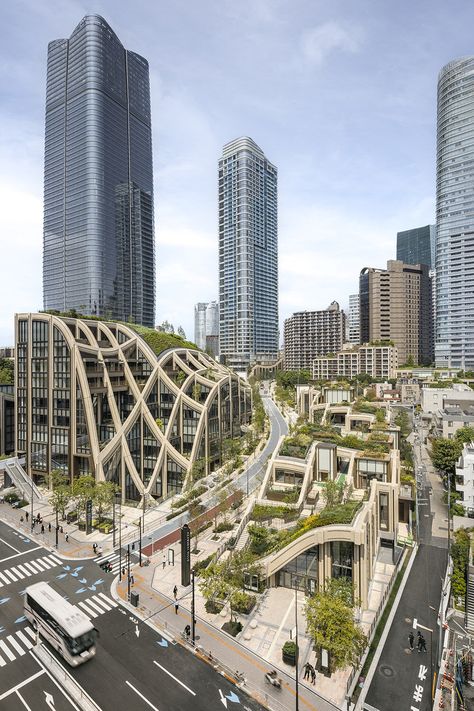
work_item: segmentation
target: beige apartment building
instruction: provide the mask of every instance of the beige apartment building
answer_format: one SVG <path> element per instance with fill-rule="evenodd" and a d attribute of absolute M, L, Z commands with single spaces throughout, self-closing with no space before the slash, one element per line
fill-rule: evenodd
<path fill-rule="evenodd" d="M 359 346 L 349 346 L 331 356 L 316 357 L 313 362 L 313 378 L 317 380 L 330 380 L 340 377 L 351 378 L 361 374 L 367 374 L 374 378 L 393 378 L 397 365 L 398 359 L 397 348 L 389 345 L 366 345 Z"/>
<path fill-rule="evenodd" d="M 290 370 L 311 369 L 313 360 L 317 356 L 335 352 L 341 349 L 345 339 L 346 318 L 344 312 L 336 301 L 333 301 L 327 309 L 318 311 L 307 311 L 297 312 L 285 320 L 284 327 L 284 368 Z"/>
<path fill-rule="evenodd" d="M 404 364 L 410 360 L 415 364 L 430 364 L 433 359 L 433 329 L 431 280 L 428 267 L 424 265 L 409 265 L 397 260 L 388 260 L 387 269 L 365 268 L 360 272 L 360 332 L 361 342 L 392 341 L 397 348 L 399 363 Z"/>

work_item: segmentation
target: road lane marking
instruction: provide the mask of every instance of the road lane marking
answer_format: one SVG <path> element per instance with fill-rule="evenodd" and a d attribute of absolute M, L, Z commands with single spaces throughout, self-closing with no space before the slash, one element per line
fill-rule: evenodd
<path fill-rule="evenodd" d="M 4 571 L 5 575 L 7 575 L 12 579 L 8 582 L 14 581 L 12 582 L 17 582 L 17 579 L 13 573 L 12 574 L 10 570 L 6 570 Z"/>
<path fill-rule="evenodd" d="M 0 542 L 4 543 L 6 545 L 12 549 L 17 553 L 20 553 L 19 549 L 17 549 L 6 541 L 4 539 L 0 538 Z"/>
<path fill-rule="evenodd" d="M 99 592 L 99 596 L 103 598 L 106 602 L 114 607 L 118 607 L 117 603 L 102 592 Z"/>
<path fill-rule="evenodd" d="M 126 679 L 126 684 L 150 707 L 154 711 L 160 711 L 140 692 L 127 680 Z"/>
<path fill-rule="evenodd" d="M 40 549 L 44 550 L 41 546 L 37 546 L 29 549 L 19 553 L 0 559 L 0 563 L 2 563 L 15 558 L 28 554 L 36 550 L 40 550 Z"/>
<path fill-rule="evenodd" d="M 14 687 L 8 690 L 1 695 L 0 696 L 0 701 L 12 694 L 16 692 L 21 688 L 45 673 L 46 670 L 43 667 L 41 670 L 30 677 L 24 680 Z"/>
<path fill-rule="evenodd" d="M 113 610 L 112 605 L 109 605 L 109 602 L 100 598 L 96 595 L 92 595 L 92 600 L 96 600 L 97 604 L 102 605 L 105 609 L 107 611 L 111 610 L 112 608 Z"/>
<path fill-rule="evenodd" d="M 79 601 L 78 604 L 86 613 L 90 617 L 94 618 L 98 616 L 98 613 L 94 611 L 87 607 L 86 603 L 83 601 Z"/>
<path fill-rule="evenodd" d="M 13 635 L 8 635 L 6 638 L 9 642 L 11 646 L 15 649 L 20 656 L 23 656 L 26 652 L 18 643 L 14 638 Z"/>
<path fill-rule="evenodd" d="M 31 709 L 22 696 L 18 690 L 15 691 L 17 692 L 15 692 L 17 696 L 23 704 L 27 711 L 32 711 Z"/>
<path fill-rule="evenodd" d="M 22 579 L 26 576 L 16 567 L 12 567 L 11 570 L 15 572 L 13 573 L 18 576 L 19 579 Z"/>
<path fill-rule="evenodd" d="M 33 644 L 24 634 L 21 630 L 16 633 L 28 650 L 32 648 Z"/>
<path fill-rule="evenodd" d="M 179 679 L 176 677 L 160 664 L 156 661 L 155 660 L 152 662 L 168 675 L 172 678 L 185 689 L 191 694 L 196 697 L 196 693 L 187 686 Z"/>
<path fill-rule="evenodd" d="M 10 660 L 10 661 L 14 661 L 16 658 L 9 648 L 2 639 L 1 641 L 0 639 L 0 647 L 1 649 L 4 653 Z"/>

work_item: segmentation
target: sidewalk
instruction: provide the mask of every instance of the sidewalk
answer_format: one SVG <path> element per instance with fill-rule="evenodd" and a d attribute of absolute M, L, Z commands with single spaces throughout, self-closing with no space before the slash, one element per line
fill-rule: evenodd
<path fill-rule="evenodd" d="M 295 706 L 294 668 L 288 667 L 280 660 L 278 664 L 264 658 L 220 630 L 221 625 L 229 618 L 228 613 L 214 616 L 216 625 L 209 623 L 203 617 L 203 601 L 196 586 L 196 653 L 236 683 L 242 674 L 246 682 L 241 686 L 262 704 L 276 711 L 282 711 Z M 183 636 L 184 627 L 190 623 L 191 587 L 185 589 L 179 585 L 180 567 L 178 556 L 175 557 L 175 565 L 163 568 L 161 554 L 153 558 L 150 566 L 141 569 L 135 566 L 133 570 L 134 582 L 132 590 L 139 593 L 139 610 L 129 607 L 134 614 L 141 613 L 142 618 L 152 619 L 158 630 L 163 632 L 168 640 L 188 646 Z M 299 700 L 301 709 L 308 711 L 335 711 L 338 707 L 323 698 L 304 682 L 300 673 Z M 264 673 L 274 667 L 283 681 L 281 691 L 275 690 L 264 682 Z M 127 605 L 127 583 L 124 579 L 122 583 L 116 582 L 115 596 Z M 172 591 L 174 584 L 178 585 L 178 609 L 176 613 Z M 281 612 L 273 608 L 272 612 L 281 618 Z M 247 624 L 240 636 L 245 635 L 245 628 L 256 630 Z M 299 638 L 301 650 L 304 643 L 302 634 Z M 166 588 L 167 594 L 158 589 L 159 585 Z M 301 673 L 304 662 L 300 660 Z"/>

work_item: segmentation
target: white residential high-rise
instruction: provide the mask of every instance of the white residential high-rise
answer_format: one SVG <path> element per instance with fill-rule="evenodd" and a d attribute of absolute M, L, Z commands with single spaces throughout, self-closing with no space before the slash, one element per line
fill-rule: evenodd
<path fill-rule="evenodd" d="M 194 341 L 198 347 L 214 356 L 218 354 L 219 330 L 219 307 L 215 300 L 210 302 L 201 302 L 195 305 L 194 312 Z"/>
<path fill-rule="evenodd" d="M 229 366 L 237 370 L 245 370 L 250 363 L 256 360 L 278 358 L 278 248 L 277 225 L 277 169 L 268 160 L 253 140 L 244 136 L 225 145 L 219 164 L 219 279 L 220 355 Z"/>
<path fill-rule="evenodd" d="M 347 341 L 354 344 L 360 344 L 360 318 L 359 297 L 358 293 L 349 296 L 349 307 L 347 319 Z"/>
<path fill-rule="evenodd" d="M 437 224 L 435 267 L 436 271 L 436 300 L 435 359 L 437 365 L 473 370 L 474 366 L 474 55 L 449 62 L 440 72 L 438 82 L 437 127 L 437 202 L 436 206 Z"/>

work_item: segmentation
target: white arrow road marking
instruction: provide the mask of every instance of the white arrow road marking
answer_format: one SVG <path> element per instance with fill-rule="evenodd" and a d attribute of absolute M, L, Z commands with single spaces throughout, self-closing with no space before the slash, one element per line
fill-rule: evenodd
<path fill-rule="evenodd" d="M 219 690 L 220 698 L 220 699 L 225 708 L 227 709 L 227 700 L 220 688 Z"/>
<path fill-rule="evenodd" d="M 140 634 L 140 632 L 138 627 L 138 623 L 135 628 L 135 633 L 138 638 Z"/>
<path fill-rule="evenodd" d="M 54 697 L 49 693 L 43 690 L 43 692 L 45 695 L 45 701 L 49 708 L 53 709 L 54 711 L 55 707 L 54 702 Z"/>

